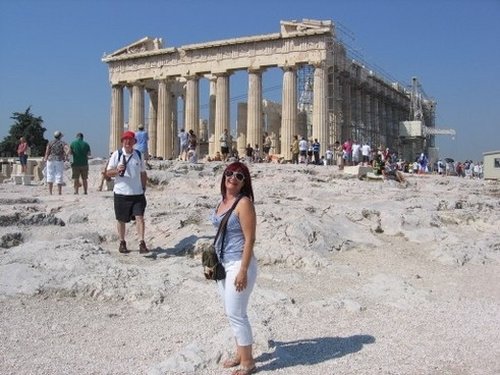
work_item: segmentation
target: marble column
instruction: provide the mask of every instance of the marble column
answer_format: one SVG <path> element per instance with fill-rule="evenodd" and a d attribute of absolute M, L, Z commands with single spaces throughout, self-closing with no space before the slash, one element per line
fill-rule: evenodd
<path fill-rule="evenodd" d="M 172 112 L 168 80 L 160 80 L 158 84 L 158 105 L 157 126 L 158 132 L 156 141 L 157 149 L 156 156 L 161 157 L 164 159 L 168 159 L 172 157 L 172 133 L 171 124 Z"/>
<path fill-rule="evenodd" d="M 371 128 L 372 121 L 371 120 L 371 96 L 369 93 L 365 93 L 364 98 L 365 99 L 364 104 L 364 108 L 365 122 L 364 120 L 365 128 L 364 126 L 365 131 L 364 133 L 367 138 L 371 144 L 372 148 L 376 146 L 372 137 Z"/>
<path fill-rule="evenodd" d="M 136 82 L 132 88 L 132 120 L 129 124 L 129 130 L 137 131 L 139 124 L 144 124 L 145 113 L 144 102 L 144 87 Z"/>
<path fill-rule="evenodd" d="M 156 156 L 157 132 L 157 123 L 158 101 L 158 95 L 156 90 L 148 90 L 149 102 L 148 124 L 146 129 L 148 133 L 149 137 L 148 146 L 148 150 L 150 155 Z"/>
<path fill-rule="evenodd" d="M 313 138 L 318 140 L 320 144 L 320 155 L 323 155 L 329 145 L 329 137 L 327 117 L 326 76 L 324 63 L 322 62 L 314 65 L 313 100 L 313 127 L 312 125 L 313 133 Z"/>
<path fill-rule="evenodd" d="M 351 89 L 351 85 L 349 79 L 343 75 L 342 79 L 343 83 L 342 84 L 342 104 L 344 109 L 343 114 L 344 118 L 343 119 L 344 126 L 348 128 L 353 136 L 353 138 L 357 138 L 357 133 L 355 128 L 352 123 L 352 110 Z"/>
<path fill-rule="evenodd" d="M 184 116 L 185 114 L 185 131 L 193 130 L 196 134 L 199 122 L 199 78 L 196 76 L 187 76 L 186 79 L 185 111 Z"/>
<path fill-rule="evenodd" d="M 240 156 L 245 155 L 247 143 L 250 143 L 250 141 L 247 141 L 248 137 L 247 135 L 249 131 L 248 128 L 248 110 L 249 104 L 245 102 L 239 102 L 237 106 L 237 130 L 236 128 L 237 136 L 237 149 Z M 254 144 L 251 145 L 254 147 Z"/>
<path fill-rule="evenodd" d="M 172 149 L 172 156 L 177 156 L 180 152 L 180 143 L 178 138 L 179 128 L 178 122 L 179 116 L 178 104 L 179 100 L 179 96 L 176 94 L 170 94 L 170 101 L 171 109 L 170 113 L 171 119 L 168 125 L 170 129 L 172 136 L 170 142 L 170 146 Z M 168 137 L 167 140 L 168 143 Z"/>
<path fill-rule="evenodd" d="M 256 70 L 248 69 L 248 96 L 247 119 L 247 139 L 245 143 L 250 143 L 252 146 L 259 145 L 259 149 L 262 150 L 262 74 L 261 70 Z"/>
<path fill-rule="evenodd" d="M 121 145 L 121 134 L 123 131 L 124 126 L 123 97 L 123 85 L 112 85 L 111 112 L 110 130 L 109 147 L 109 151 L 111 152 L 118 149 Z"/>
<path fill-rule="evenodd" d="M 214 140 L 215 126 L 215 120 L 216 98 L 216 78 L 212 76 L 209 79 L 209 103 L 208 126 L 208 133 L 209 147 L 208 152 L 210 156 L 214 156 L 216 152 Z"/>
<path fill-rule="evenodd" d="M 129 130 L 133 121 L 133 95 L 133 86 L 129 84 L 128 86 L 127 84 L 127 90 L 129 94 L 128 97 L 128 112 L 127 116 L 126 129 Z"/>
<path fill-rule="evenodd" d="M 281 139 L 281 153 L 285 160 L 292 160 L 292 155 L 290 149 L 292 143 L 293 137 L 297 133 L 296 129 L 297 123 L 297 81 L 296 66 L 287 66 L 283 68 L 284 72 L 283 77 L 282 108 Z"/>
<path fill-rule="evenodd" d="M 215 122 L 215 134 L 214 145 L 216 151 L 220 151 L 220 138 L 223 133 L 224 129 L 228 129 L 229 134 L 231 134 L 230 123 L 230 97 L 229 74 L 225 73 L 221 73 L 216 75 L 217 79 L 216 86 L 216 99 Z M 232 145 L 229 145 L 231 149 Z"/>
<path fill-rule="evenodd" d="M 376 117 L 377 119 L 377 98 L 374 92 L 372 90 L 370 97 L 370 136 L 374 143 L 378 147 L 380 147 L 380 139 L 378 135 L 377 128 Z"/>
<path fill-rule="evenodd" d="M 354 120 L 356 124 L 356 128 L 359 134 L 359 129 L 361 126 L 362 121 L 363 123 L 362 116 L 362 95 L 360 87 L 356 87 L 354 97 L 355 95 L 355 101 Z M 362 138 L 361 140 L 360 138 L 360 142 L 363 142 Z"/>
<path fill-rule="evenodd" d="M 376 92 L 372 97 L 372 106 L 373 120 L 372 125 L 373 133 L 372 133 L 376 140 L 377 144 L 381 145 L 382 140 L 381 139 L 380 134 L 381 136 L 380 129 L 380 99 L 377 94 Z"/>

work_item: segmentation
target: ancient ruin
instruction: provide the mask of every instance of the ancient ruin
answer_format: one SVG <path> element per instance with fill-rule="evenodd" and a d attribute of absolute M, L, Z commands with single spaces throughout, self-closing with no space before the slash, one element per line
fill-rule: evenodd
<path fill-rule="evenodd" d="M 281 21 L 281 32 L 166 48 L 161 38 L 144 38 L 103 57 L 102 61 L 108 64 L 112 95 L 109 149 L 114 151 L 120 144 L 120 135 L 126 125 L 131 130 L 137 130 L 139 124 L 146 124 L 150 137 L 150 154 L 168 160 L 178 156 L 178 97 L 184 102 L 182 125 L 188 132 L 192 128 L 202 141 L 198 156 L 214 155 L 219 148 L 219 138 L 225 128 L 230 129 L 237 140 L 235 147 L 241 148 L 248 143 L 262 145 L 262 136 L 265 130 L 273 137 L 272 154 L 278 154 L 285 160 L 291 160 L 290 146 L 294 135 L 317 138 L 324 147 L 349 138 L 369 142 L 374 146 L 381 145 L 411 155 L 433 145 L 433 137 L 417 136 L 400 137 L 400 123 L 411 119 L 411 90 L 396 82 L 390 82 L 347 54 L 345 45 L 336 38 L 335 26 L 332 21 L 303 20 L 299 21 Z M 238 106 L 237 130 L 231 126 L 229 85 L 232 73 L 245 70 L 248 75 L 248 100 Z M 263 72 L 270 68 L 281 68 L 282 74 L 282 103 L 273 103 L 263 98 Z M 200 81 L 204 79 L 209 80 L 209 97 L 204 100 L 209 103 L 209 119 L 200 119 Z M 428 127 L 433 127 L 435 102 L 425 102 L 423 108 Z M 128 115 L 125 119 L 124 88 L 128 90 Z M 147 115 L 145 101 L 146 93 L 149 100 Z"/>

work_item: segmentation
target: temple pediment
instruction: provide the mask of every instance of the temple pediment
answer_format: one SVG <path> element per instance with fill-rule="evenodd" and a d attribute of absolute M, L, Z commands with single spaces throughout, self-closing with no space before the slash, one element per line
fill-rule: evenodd
<path fill-rule="evenodd" d="M 107 58 L 121 56 L 131 54 L 141 53 L 151 51 L 159 50 L 163 48 L 163 42 L 162 38 L 155 38 L 145 37 L 117 50 L 106 56 Z"/>

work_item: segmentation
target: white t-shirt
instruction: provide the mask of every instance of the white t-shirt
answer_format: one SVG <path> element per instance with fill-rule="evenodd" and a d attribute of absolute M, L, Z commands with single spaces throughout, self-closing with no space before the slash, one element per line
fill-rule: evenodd
<path fill-rule="evenodd" d="M 356 143 L 355 142 L 352 146 L 352 152 L 353 158 L 359 158 L 359 153 L 361 146 L 360 144 Z"/>
<path fill-rule="evenodd" d="M 303 139 L 299 141 L 299 151 L 307 151 L 308 147 L 308 142 L 304 139 Z"/>
<path fill-rule="evenodd" d="M 126 169 L 123 177 L 117 175 L 115 179 L 113 192 L 116 194 L 127 195 L 140 195 L 144 193 L 141 178 L 141 172 L 146 172 L 146 167 L 143 158 L 139 156 L 137 152 L 133 149 L 132 154 L 126 154 L 125 150 L 122 148 L 121 153 L 122 151 L 121 159 L 126 161 Z M 106 170 L 116 169 L 120 163 L 118 159 L 119 153 L 117 149 L 111 156 Z"/>
<path fill-rule="evenodd" d="M 361 152 L 363 156 L 369 156 L 371 151 L 371 149 L 369 145 L 367 144 L 363 144 L 361 148 Z"/>
<path fill-rule="evenodd" d="M 178 136 L 180 140 L 181 147 L 184 146 L 186 146 L 187 148 L 188 142 L 188 137 L 189 139 L 187 132 L 180 132 L 178 135 Z"/>

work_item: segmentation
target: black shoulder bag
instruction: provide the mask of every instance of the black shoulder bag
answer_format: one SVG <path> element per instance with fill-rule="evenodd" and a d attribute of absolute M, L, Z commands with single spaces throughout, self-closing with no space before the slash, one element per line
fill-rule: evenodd
<path fill-rule="evenodd" d="M 205 278 L 209 280 L 221 280 L 225 279 L 226 275 L 224 267 L 217 256 L 216 251 L 216 244 L 219 237 L 222 232 L 221 254 L 221 258 L 223 257 L 224 243 L 226 229 L 228 220 L 237 204 L 241 198 L 239 195 L 229 210 L 225 213 L 223 218 L 218 228 L 213 244 L 209 246 L 209 248 L 203 251 L 202 256 L 202 263 L 204 271 Z"/>

